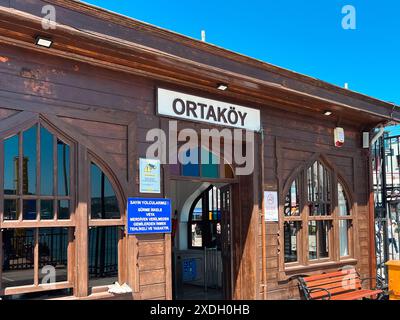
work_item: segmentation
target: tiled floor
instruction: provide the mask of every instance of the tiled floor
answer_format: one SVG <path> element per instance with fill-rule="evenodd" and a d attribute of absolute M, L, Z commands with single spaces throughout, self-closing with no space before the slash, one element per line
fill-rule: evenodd
<path fill-rule="evenodd" d="M 189 285 L 185 285 L 183 289 L 183 291 L 182 295 L 178 298 L 181 300 L 223 300 L 223 294 L 221 289 L 217 290 L 217 289 L 208 288 L 206 293 L 204 287 Z"/>

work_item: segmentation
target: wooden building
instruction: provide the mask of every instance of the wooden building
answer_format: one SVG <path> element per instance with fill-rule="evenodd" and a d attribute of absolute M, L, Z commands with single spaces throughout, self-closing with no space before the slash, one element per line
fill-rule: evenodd
<path fill-rule="evenodd" d="M 199 41 L 76 1 L 68 0 L 0 0 L 0 176 L 1 277 L 0 296 L 15 297 L 24 294 L 44 297 L 55 290 L 57 297 L 89 299 L 105 298 L 170 299 L 176 297 L 179 263 L 176 252 L 199 253 L 211 241 L 203 233 L 191 234 L 189 228 L 197 229 L 195 206 L 207 203 L 207 193 L 218 190 L 221 199 L 216 217 L 206 218 L 209 228 L 230 226 L 229 239 L 223 238 L 219 249 L 223 279 L 216 278 L 216 286 L 222 285 L 224 296 L 229 299 L 300 299 L 297 283 L 289 278 L 297 274 L 312 274 L 353 264 L 363 277 L 375 276 L 373 198 L 371 193 L 369 149 L 362 149 L 362 135 L 387 122 L 400 120 L 400 113 L 393 105 Z M 189 233 L 171 240 L 171 234 L 126 235 L 126 204 L 129 197 L 155 197 L 139 191 L 139 158 L 143 158 L 150 143 L 145 138 L 149 129 L 167 128 L 170 118 L 156 113 L 158 88 L 251 108 L 260 112 L 262 131 L 254 133 L 255 165 L 253 173 L 239 176 L 220 165 L 216 175 L 184 174 L 164 164 L 161 173 L 162 190 L 158 197 L 177 199 L 173 205 L 178 215 L 178 225 Z M 264 191 L 278 191 L 279 220 L 264 222 Z M 129 285 L 134 293 L 118 296 L 107 293 L 107 285 L 117 280 Z M 56 10 L 56 28 L 44 29 L 42 8 L 51 4 Z M 176 130 L 214 128 L 213 124 L 180 119 Z M 179 216 L 184 207 L 179 197 L 192 188 L 192 207 L 184 222 Z M 337 126 L 344 129 L 345 143 L 340 149 L 334 145 L 334 130 Z M 47 265 L 56 267 L 56 283 L 46 284 L 42 279 L 50 273 L 42 269 Z M 53 41 L 50 49 L 37 45 L 38 36 Z M 219 84 L 227 84 L 227 90 L 218 90 Z"/>

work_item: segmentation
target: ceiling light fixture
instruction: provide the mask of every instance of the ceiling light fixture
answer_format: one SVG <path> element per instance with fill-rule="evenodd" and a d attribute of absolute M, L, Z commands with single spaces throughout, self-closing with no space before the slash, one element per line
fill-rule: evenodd
<path fill-rule="evenodd" d="M 332 114 L 332 112 L 328 110 L 326 111 L 324 111 L 324 115 L 327 116 L 333 115 Z"/>
<path fill-rule="evenodd" d="M 37 36 L 35 40 L 35 44 L 38 46 L 42 47 L 49 48 L 52 46 L 53 42 L 51 39 L 40 36 Z"/>
<path fill-rule="evenodd" d="M 217 89 L 222 91 L 226 91 L 228 89 L 228 85 L 224 84 L 220 83 L 222 84 L 218 84 Z"/>

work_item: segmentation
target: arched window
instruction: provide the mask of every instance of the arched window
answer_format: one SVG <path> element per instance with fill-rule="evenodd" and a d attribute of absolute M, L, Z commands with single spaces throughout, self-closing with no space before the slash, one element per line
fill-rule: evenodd
<path fill-rule="evenodd" d="M 103 287 L 117 281 L 125 282 L 125 273 L 119 269 L 119 262 L 122 261 L 124 247 L 125 203 L 119 182 L 112 170 L 105 165 L 106 155 L 97 156 L 75 137 L 74 140 L 59 130 L 60 126 L 51 125 L 46 118 L 39 115 L 21 112 L 21 126 L 12 131 L 1 131 L 0 139 L 0 295 L 29 294 L 40 292 L 50 294 L 87 296 L 90 292 L 89 287 Z M 18 119 L 9 122 L 14 126 Z"/>
<path fill-rule="evenodd" d="M 211 186 L 201 194 L 194 202 L 190 210 L 188 228 L 189 235 L 188 240 L 189 241 L 188 246 L 191 249 L 200 249 L 205 247 L 210 248 L 220 248 L 221 224 L 221 193 L 219 189 L 214 186 Z"/>
<path fill-rule="evenodd" d="M 306 265 L 328 261 L 337 261 L 351 256 L 352 232 L 351 234 L 352 216 L 348 199 L 342 184 L 337 181 L 337 175 L 320 161 L 315 161 L 311 166 L 300 172 L 297 178 L 293 181 L 288 190 L 285 199 L 283 217 L 284 245 L 284 263 L 291 265 Z"/>
<path fill-rule="evenodd" d="M 111 284 L 118 281 L 119 268 L 118 267 L 120 242 L 123 240 L 123 233 L 122 229 L 123 223 L 121 211 L 116 193 L 109 179 L 105 173 L 95 162 L 90 162 L 90 208 L 89 231 L 88 237 L 89 241 L 89 286 L 94 287 Z"/>
<path fill-rule="evenodd" d="M 1 163 L 0 209 L 2 230 L 0 242 L 2 250 L 1 279 L 1 287 L 7 295 L 16 292 L 45 290 L 47 284 L 52 284 L 52 289 L 64 289 L 72 286 L 71 280 L 68 273 L 70 253 L 69 248 L 73 241 L 74 227 L 73 215 L 74 209 L 73 205 L 74 187 L 71 182 L 74 169 L 72 158 L 73 147 L 65 138 L 58 134 L 40 118 L 35 124 L 10 136 L 0 139 Z"/>
<path fill-rule="evenodd" d="M 213 179 L 223 178 L 228 179 L 234 179 L 234 174 L 232 168 L 229 164 L 223 163 L 218 156 L 204 148 L 193 148 L 185 151 L 184 154 L 181 153 L 178 160 L 179 164 L 170 165 L 170 171 L 171 175 L 176 176 L 193 177 Z"/>
<path fill-rule="evenodd" d="M 337 185 L 338 189 L 338 216 L 339 230 L 340 252 L 340 257 L 346 257 L 351 255 L 351 248 L 350 244 L 352 241 L 351 237 L 352 235 L 351 231 L 352 227 L 352 223 L 353 219 L 351 210 L 350 209 L 348 200 L 342 184 L 339 181 Z"/>

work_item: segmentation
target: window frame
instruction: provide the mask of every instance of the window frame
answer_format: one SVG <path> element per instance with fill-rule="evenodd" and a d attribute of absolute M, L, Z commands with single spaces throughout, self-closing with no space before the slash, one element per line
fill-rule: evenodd
<path fill-rule="evenodd" d="M 295 270 L 312 268 L 321 265 L 336 263 L 340 263 L 348 261 L 355 260 L 354 239 L 355 235 L 354 228 L 354 222 L 355 218 L 354 211 L 354 203 L 352 199 L 352 195 L 345 182 L 338 174 L 337 169 L 330 165 L 323 158 L 318 158 L 308 162 L 307 166 L 299 168 L 292 174 L 288 180 L 290 183 L 285 186 L 282 196 L 283 204 L 281 207 L 280 222 L 280 228 L 282 236 L 282 240 L 280 245 L 282 254 L 281 261 L 282 270 L 288 271 Z M 331 206 L 331 215 L 311 216 L 308 200 L 307 170 L 313 166 L 315 162 L 319 162 L 325 168 L 330 172 L 330 182 L 331 198 L 330 202 Z M 331 221 L 331 227 L 328 235 L 329 247 L 329 257 L 309 260 L 308 223 L 311 221 Z M 293 262 L 286 262 L 285 251 L 285 230 L 284 226 L 286 222 L 296 222 L 300 224 L 300 228 L 297 233 L 297 261 Z M 290 192 L 293 182 L 298 180 L 298 202 L 300 214 L 297 216 L 286 216 L 285 212 L 287 196 Z M 340 257 L 339 220 L 349 220 L 351 225 L 348 229 L 348 247 L 349 255 Z M 349 215 L 340 217 L 338 203 L 338 184 L 341 184 L 347 203 Z"/>
<path fill-rule="evenodd" d="M 23 136 L 25 132 L 36 126 L 36 164 L 35 195 L 29 195 L 23 194 L 23 179 L 19 179 L 16 194 L 7 196 L 4 192 L 4 156 L 0 157 L 0 230 L 7 229 L 19 230 L 24 229 L 34 229 L 34 273 L 33 284 L 24 286 L 8 287 L 3 288 L 0 280 L 0 295 L 10 295 L 67 289 L 74 288 L 74 270 L 74 231 L 76 227 L 75 220 L 76 203 L 75 162 L 76 143 L 62 133 L 44 119 L 38 115 L 33 116 L 24 112 L 19 116 L 22 118 L 29 117 L 28 121 L 22 121 L 21 125 L 8 126 L 14 128 L 3 131 L 0 135 L 0 154 L 4 155 L 4 142 L 8 139 L 14 136 L 18 136 L 18 156 L 19 160 L 18 169 L 18 175 L 22 177 L 23 170 L 22 166 L 23 152 Z M 44 284 L 39 283 L 39 228 L 68 228 L 67 263 L 67 281 Z M 41 195 L 41 154 L 40 150 L 41 144 L 41 128 L 43 127 L 52 135 L 53 145 L 53 195 Z M 69 184 L 70 188 L 68 196 L 58 196 L 57 145 L 58 139 L 69 146 Z M 4 201 L 8 199 L 18 201 L 18 215 L 16 220 L 4 220 Z M 23 200 L 36 200 L 36 220 L 23 220 Z M 40 218 L 41 214 L 40 200 L 53 200 L 53 205 L 54 215 L 53 219 L 45 220 Z M 58 219 L 58 200 L 68 200 L 70 203 L 70 215 L 69 219 Z M 0 232 L 0 249 L 3 245 L 3 239 L 2 232 Z M 0 261 L 3 262 L 3 251 L 1 248 L 0 253 Z M 0 279 L 2 278 L 3 266 L 0 267 Z"/>
<path fill-rule="evenodd" d="M 220 191 L 215 185 L 210 185 L 207 189 L 202 192 L 194 201 L 191 206 L 189 213 L 187 232 L 188 232 L 188 250 L 204 250 L 205 246 L 207 245 L 204 240 L 204 236 L 202 236 L 202 247 L 197 247 L 193 246 L 192 241 L 192 224 L 200 224 L 204 227 L 211 226 L 215 224 L 221 223 L 221 219 L 222 218 L 218 219 L 218 214 L 216 220 L 211 220 L 207 219 L 210 211 L 209 208 L 209 195 L 212 190 L 216 187 L 216 193 L 217 199 L 216 201 L 217 205 L 215 209 L 221 211 L 218 202 L 218 195 L 217 195 Z M 201 199 L 202 203 L 202 209 L 203 213 L 202 216 L 202 220 L 193 220 L 193 212 L 197 204 Z M 212 205 L 212 206 L 214 210 L 214 205 Z M 206 207 L 206 210 L 203 208 Z M 220 202 L 221 204 L 221 197 Z"/>
<path fill-rule="evenodd" d="M 184 146 L 181 145 L 178 149 L 180 153 L 179 154 L 190 151 L 190 152 L 195 151 L 197 152 L 197 158 L 198 164 L 191 164 L 198 166 L 198 175 L 196 176 L 184 175 L 183 169 L 185 165 L 180 163 L 178 158 L 178 164 L 169 164 L 170 168 L 177 166 L 178 169 L 169 169 L 174 173 L 170 175 L 172 179 L 186 180 L 191 181 L 195 180 L 198 181 L 203 181 L 207 182 L 212 181 L 220 182 L 221 181 L 225 181 L 231 183 L 236 182 L 237 180 L 232 164 L 226 163 L 222 161 L 220 156 L 210 150 L 206 147 L 202 146 L 189 147 L 185 146 L 187 149 L 181 150 Z M 204 175 L 203 170 L 205 165 L 215 165 L 217 169 L 218 173 L 218 177 L 208 177 Z M 211 158 L 215 157 L 220 163 L 214 164 L 215 163 L 203 164 L 202 161 L 202 152 L 208 152 L 208 154 Z M 221 151 L 224 145 L 221 145 Z"/>
<path fill-rule="evenodd" d="M 106 291 L 111 283 L 106 286 L 103 285 L 90 287 L 89 280 L 89 229 L 97 227 L 120 227 L 118 245 L 118 283 L 124 283 L 126 275 L 125 270 L 125 262 L 123 257 L 126 257 L 127 236 L 125 231 L 126 227 L 126 212 L 122 194 L 115 181 L 116 181 L 111 172 L 101 159 L 100 159 L 93 153 L 88 150 L 87 162 L 85 168 L 87 172 L 87 229 L 85 233 L 88 255 L 85 268 L 87 272 L 87 287 L 86 289 L 89 295 L 96 292 Z M 105 175 L 108 179 L 116 196 L 121 217 L 118 219 L 91 219 L 91 166 L 93 162 Z"/>
<path fill-rule="evenodd" d="M 351 199 L 351 194 L 348 190 L 346 185 L 343 180 L 338 177 L 336 178 L 337 192 L 337 197 L 338 199 L 339 191 L 339 187 L 338 189 L 339 184 L 341 185 L 343 192 L 345 198 L 347 202 L 348 215 L 344 216 L 340 216 L 339 211 L 339 200 L 337 199 L 336 211 L 335 217 L 337 221 L 336 220 L 337 237 L 339 242 L 338 247 L 338 256 L 339 260 L 346 260 L 344 259 L 354 258 L 355 254 L 354 247 L 354 236 L 355 238 L 354 223 L 355 219 L 354 212 L 353 203 Z M 341 221 L 348 221 L 350 224 L 347 231 L 348 247 L 348 255 L 344 256 L 340 256 L 340 245 L 339 222 Z"/>

